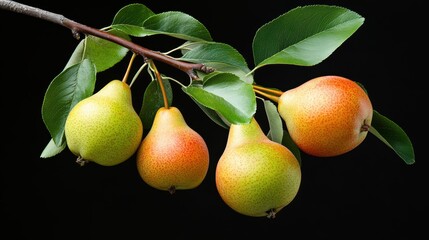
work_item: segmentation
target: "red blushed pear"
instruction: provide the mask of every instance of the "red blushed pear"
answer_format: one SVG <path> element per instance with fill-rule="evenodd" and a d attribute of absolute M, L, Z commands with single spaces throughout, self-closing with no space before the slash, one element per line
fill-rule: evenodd
<path fill-rule="evenodd" d="M 327 157 L 340 155 L 350 151 L 360 145 L 366 137 L 372 120 L 373 112 L 373 108 L 370 99 L 362 87 L 352 80 L 338 76 L 322 76 L 310 80 L 295 88 L 285 91 L 280 97 L 278 101 L 278 109 L 279 113 L 285 122 L 287 129 L 291 137 L 300 149 L 307 154 L 320 157 Z"/>
<path fill-rule="evenodd" d="M 200 185 L 206 176 L 209 166 L 209 152 L 205 141 L 201 135 L 188 126 L 183 117 L 182 113 L 175 107 L 162 107 L 156 113 L 152 127 L 140 145 L 136 155 L 137 169 L 142 179 L 149 185 L 157 189 L 168 191 L 173 194 L 176 190 L 185 189 L 193 189 Z"/>

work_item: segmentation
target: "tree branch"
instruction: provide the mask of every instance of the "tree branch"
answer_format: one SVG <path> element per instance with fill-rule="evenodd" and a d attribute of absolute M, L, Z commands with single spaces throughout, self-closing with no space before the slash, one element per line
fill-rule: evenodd
<path fill-rule="evenodd" d="M 178 69 L 188 74 L 194 80 L 198 78 L 195 71 L 201 71 L 207 73 L 214 71 L 214 69 L 203 64 L 193 63 L 175 60 L 174 58 L 156 51 L 150 50 L 132 42 L 109 33 L 74 21 L 67 18 L 62 15 L 50 12 L 45 10 L 9 0 L 0 0 L 0 9 L 3 9 L 37 18 L 55 23 L 70 29 L 72 32 L 74 37 L 78 39 L 80 38 L 79 33 L 91 35 L 113 42 L 127 48 L 133 52 L 142 56 L 146 59 L 151 59 L 162 62 Z"/>

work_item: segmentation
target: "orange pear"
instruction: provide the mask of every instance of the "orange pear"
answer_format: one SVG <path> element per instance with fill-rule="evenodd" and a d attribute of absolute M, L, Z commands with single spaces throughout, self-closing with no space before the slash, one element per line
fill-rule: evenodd
<path fill-rule="evenodd" d="M 200 185 L 204 179 L 207 173 L 209 165 L 209 150 L 203 137 L 187 125 L 180 110 L 175 107 L 162 107 L 157 112 L 154 119 L 152 127 L 140 145 L 136 155 L 137 169 L 144 182 L 153 187 L 160 190 L 165 190 L 173 193 L 179 189 L 191 189 Z"/>
<path fill-rule="evenodd" d="M 280 97 L 278 103 L 278 109 L 279 113 L 285 122 L 287 129 L 292 139 L 302 151 L 310 155 L 321 157 L 327 157 L 340 155 L 352 150 L 362 143 L 366 137 L 372 120 L 373 112 L 373 108 L 370 100 L 367 94 L 363 88 L 355 82 L 347 78 L 339 76 L 322 76 L 310 80 L 295 88 L 285 91 Z"/>
<path fill-rule="evenodd" d="M 219 194 L 225 203 L 235 211 L 244 215 L 255 217 L 260 217 L 265 216 L 273 219 L 277 213 L 291 202 L 297 194 L 301 180 L 301 169 L 298 161 L 289 149 L 282 145 L 269 139 L 263 132 L 256 120 L 253 118 L 250 123 L 244 124 L 232 124 L 230 127 L 226 147 L 217 164 L 215 175 L 216 186 Z"/>

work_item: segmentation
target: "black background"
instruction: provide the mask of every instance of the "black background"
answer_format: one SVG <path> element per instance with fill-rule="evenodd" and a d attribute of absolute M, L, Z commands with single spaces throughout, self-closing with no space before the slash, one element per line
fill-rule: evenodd
<path fill-rule="evenodd" d="M 334 4 L 349 8 L 365 17 L 364 25 L 325 61 L 313 67 L 269 66 L 257 71 L 255 79 L 263 85 L 286 90 L 314 77 L 331 74 L 341 75 L 363 83 L 368 91 L 375 109 L 401 126 L 413 141 L 417 163 L 408 166 L 389 148 L 370 134 L 358 148 L 342 156 L 330 158 L 316 158 L 302 154 L 302 182 L 298 196 L 273 219 L 247 217 L 234 212 L 223 203 L 216 190 L 214 182 L 214 169 L 226 143 L 227 131 L 209 120 L 206 116 L 179 88 L 175 87 L 173 105 L 179 107 L 188 123 L 206 139 L 211 155 L 211 164 L 205 181 L 196 189 L 178 192 L 174 195 L 148 187 L 140 178 L 135 168 L 135 158 L 114 167 L 104 167 L 92 164 L 80 168 L 75 162 L 75 157 L 67 150 L 52 158 L 44 159 L 39 157 L 50 138 L 41 118 L 41 106 L 46 88 L 50 82 L 63 68 L 77 43 L 68 29 L 49 22 L 4 10 L 0 10 L 1 48 L 2 145 L 1 168 L 1 233 L 18 239 L 55 238 L 104 239 L 108 238 L 133 239 L 144 239 L 149 236 L 202 238 L 223 237 L 267 237 L 298 238 L 315 237 L 319 239 L 370 237 L 381 239 L 413 239 L 417 234 L 427 235 L 421 227 L 427 222 L 424 197 L 427 193 L 422 137 L 417 135 L 427 128 L 418 122 L 426 112 L 423 100 L 423 80 L 420 74 L 425 57 L 421 36 L 425 30 L 418 6 L 411 1 L 374 6 L 373 1 L 298 1 L 265 1 L 253 3 L 236 3 L 232 6 L 221 2 L 187 1 L 140 1 L 155 12 L 174 10 L 188 13 L 203 23 L 211 33 L 214 40 L 229 44 L 243 54 L 252 69 L 251 43 L 257 28 L 294 7 L 316 3 Z M 78 22 L 97 28 L 107 27 L 120 7 L 139 1 L 103 1 L 85 6 L 91 1 L 20 1 L 28 4 L 63 15 Z M 98 87 L 115 78 L 121 79 L 128 63 L 124 62 L 98 75 Z M 161 37 L 156 37 L 141 44 L 155 50 L 164 50 L 173 46 L 174 42 Z M 139 110 L 145 83 L 141 78 L 133 89 L 135 108 Z M 164 73 L 188 81 L 187 76 L 178 70 L 159 64 L 158 68 Z M 256 116 L 263 128 L 267 128 L 264 112 L 259 110 Z"/>

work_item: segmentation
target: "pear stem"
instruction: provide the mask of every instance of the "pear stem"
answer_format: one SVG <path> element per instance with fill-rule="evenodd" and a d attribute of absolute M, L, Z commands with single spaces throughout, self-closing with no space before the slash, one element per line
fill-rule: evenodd
<path fill-rule="evenodd" d="M 127 68 L 123 78 L 122 81 L 122 82 L 127 83 L 127 81 L 131 67 L 133 63 L 135 58 L 137 55 L 136 53 L 132 53 L 134 54 L 132 55 Z"/>
<path fill-rule="evenodd" d="M 253 85 L 253 89 L 259 90 L 264 92 L 272 94 L 277 96 L 281 96 L 283 93 L 283 91 L 274 89 L 268 88 L 258 85 Z"/>
<path fill-rule="evenodd" d="M 165 108 L 169 108 L 168 98 L 166 92 L 162 79 L 162 78 L 153 61 L 152 60 L 148 60 L 150 66 L 153 70 L 155 74 L 160 87 L 161 91 L 163 97 L 164 105 Z"/>
<path fill-rule="evenodd" d="M 49 21 L 70 29 L 74 37 L 79 40 L 80 38 L 80 33 L 85 34 L 92 35 L 120 45 L 128 49 L 137 54 L 141 55 L 146 59 L 150 58 L 165 63 L 186 73 L 191 79 L 195 80 L 199 78 L 195 72 L 196 71 L 201 71 L 205 73 L 212 73 L 215 69 L 200 63 L 194 63 L 177 60 L 174 58 L 156 51 L 145 48 L 133 42 L 117 36 L 105 31 L 81 24 L 65 17 L 62 15 L 51 12 L 45 10 L 9 0 L 0 0 L 0 9 L 2 9 Z"/>
<path fill-rule="evenodd" d="M 277 103 L 278 103 L 279 99 L 279 97 L 277 96 L 271 95 L 267 93 L 254 88 L 254 92 L 260 95 Z"/>

